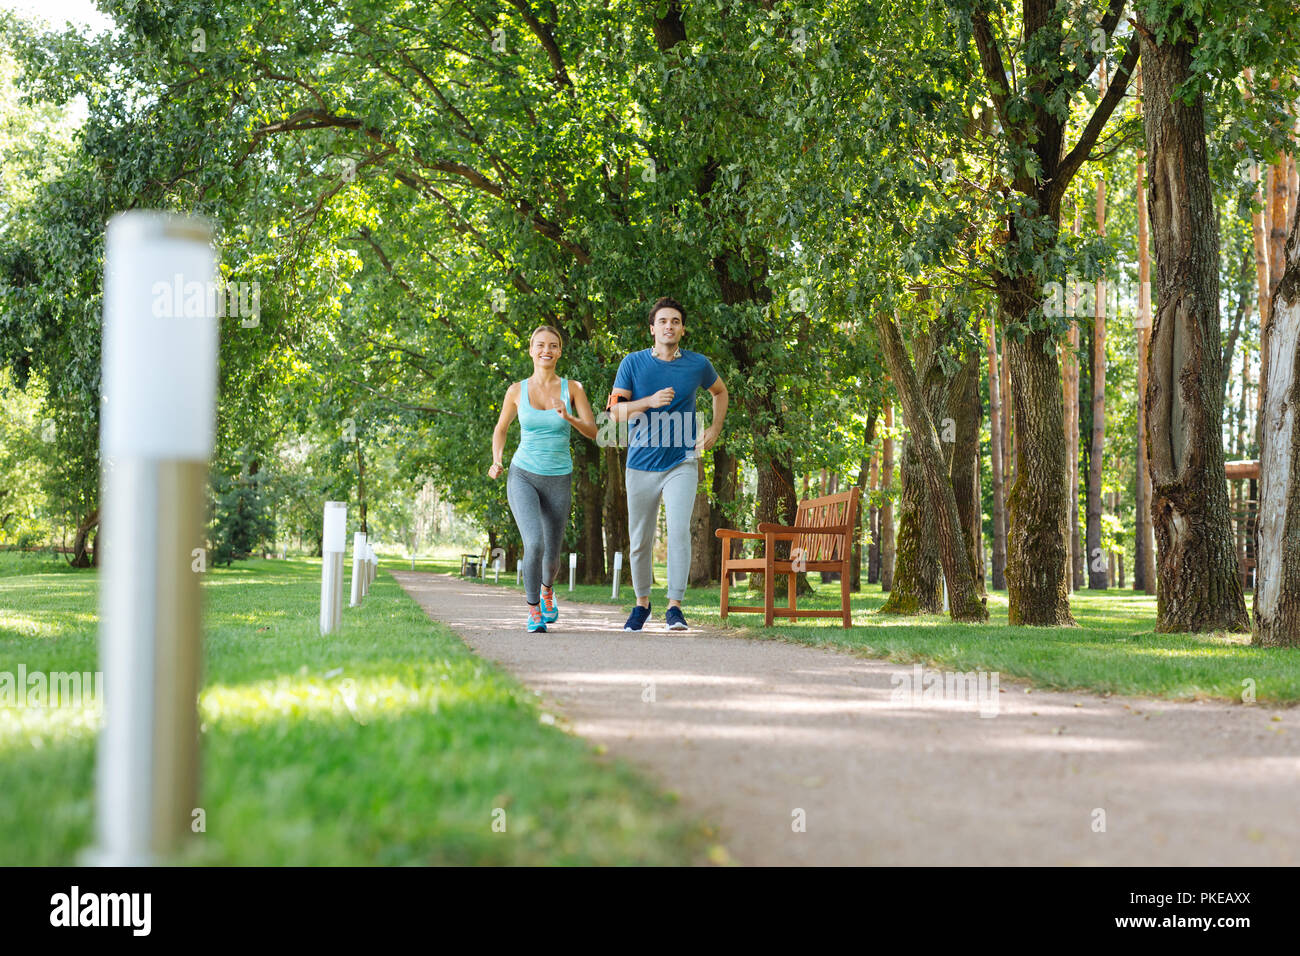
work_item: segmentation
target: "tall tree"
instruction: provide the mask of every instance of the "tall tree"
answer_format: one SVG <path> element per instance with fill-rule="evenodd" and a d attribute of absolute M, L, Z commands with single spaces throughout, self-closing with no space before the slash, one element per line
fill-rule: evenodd
<path fill-rule="evenodd" d="M 949 592 L 950 618 L 955 621 L 984 622 L 988 619 L 987 606 L 977 593 L 963 541 L 963 532 L 951 481 L 941 444 L 916 374 L 893 319 L 882 308 L 875 311 L 881 344 L 893 379 L 898 386 L 904 413 L 920 464 L 919 468 L 935 510 L 936 544 Z"/>
<path fill-rule="evenodd" d="M 1154 494 L 1153 520 L 1158 552 L 1157 631 L 1245 630 L 1249 625 L 1233 549 L 1220 425 L 1222 404 L 1219 316 L 1219 236 L 1205 132 L 1204 94 L 1198 87 L 1189 100 L 1182 91 L 1191 85 L 1198 28 L 1178 13 L 1148 4 L 1140 10 L 1137 28 L 1143 42 L 1145 143 L 1150 162 L 1149 199 L 1159 298 L 1149 346 L 1150 379 L 1145 397 Z"/>
<path fill-rule="evenodd" d="M 1268 647 L 1300 647 L 1300 430 L 1297 426 L 1296 406 L 1300 403 L 1300 216 L 1294 217 L 1286 248 L 1286 262 L 1271 299 L 1273 321 L 1263 335 L 1261 347 L 1270 357 L 1272 372 L 1262 398 L 1258 431 L 1261 441 L 1258 581 L 1254 597 L 1255 643 Z"/>
<path fill-rule="evenodd" d="M 1069 7 L 1046 0 L 1022 0 L 1018 25 L 1003 16 L 1004 7 L 981 0 L 969 5 L 970 23 L 988 93 L 994 103 L 1011 167 L 1010 190 L 1015 194 L 1006 216 L 1004 253 L 993 268 L 1003 311 L 1016 330 L 1009 347 L 1016 437 L 1020 445 L 1009 506 L 1011 518 L 1007 575 L 1009 620 L 1012 624 L 1071 625 L 1066 570 L 1069 534 L 1066 519 L 1067 475 L 1062 391 L 1055 339 L 1064 330 L 1059 319 L 1046 321 L 1041 308 L 1043 265 L 1058 243 L 1061 203 L 1074 176 L 1087 159 L 1126 89 L 1139 51 L 1135 36 L 1122 47 L 1114 80 L 1093 109 L 1072 149 L 1066 146 L 1071 101 L 1087 83 L 1102 55 L 1108 53 L 1125 5 L 1123 0 L 1111 0 L 1094 27 L 1089 16 L 1066 26 Z M 1007 54 L 1023 57 L 1023 68 L 1013 76 L 1007 69 Z M 1072 29 L 1098 41 L 1065 43 Z M 1010 47 L 1017 34 L 1023 41 L 1018 51 Z"/>

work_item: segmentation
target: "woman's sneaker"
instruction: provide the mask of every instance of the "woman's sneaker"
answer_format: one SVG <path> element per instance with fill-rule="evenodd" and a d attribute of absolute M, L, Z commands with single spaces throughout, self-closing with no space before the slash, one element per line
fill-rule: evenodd
<path fill-rule="evenodd" d="M 651 611 L 650 607 L 643 607 L 638 604 L 634 606 L 631 613 L 624 626 L 624 631 L 640 631 L 648 618 Z"/>
<path fill-rule="evenodd" d="M 688 630 L 688 626 L 680 607 L 676 606 L 670 606 L 666 613 L 666 625 L 668 629 L 675 630 Z"/>
<path fill-rule="evenodd" d="M 558 618 L 558 611 L 555 604 L 553 589 L 544 587 L 540 590 L 543 618 L 546 623 L 554 623 Z"/>
<path fill-rule="evenodd" d="M 527 624 L 527 630 L 530 632 L 547 632 L 546 625 L 539 607 L 535 605 L 529 605 L 529 612 Z"/>

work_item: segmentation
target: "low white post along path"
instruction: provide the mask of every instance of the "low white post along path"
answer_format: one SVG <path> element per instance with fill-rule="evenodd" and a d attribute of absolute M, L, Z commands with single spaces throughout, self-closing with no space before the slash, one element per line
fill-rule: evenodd
<path fill-rule="evenodd" d="M 569 587 L 568 589 L 571 593 L 574 589 L 578 554 L 574 552 L 569 552 Z"/>
<path fill-rule="evenodd" d="M 341 622 L 344 553 L 346 546 L 346 513 L 347 507 L 345 502 L 326 501 L 324 508 L 324 516 L 322 552 L 322 583 L 320 621 L 320 630 L 322 635 L 334 633 L 339 629 Z"/>
<path fill-rule="evenodd" d="M 368 542 L 369 564 L 369 575 L 367 589 L 367 595 L 369 590 L 369 585 L 374 583 L 377 578 L 378 557 L 374 546 Z"/>
<path fill-rule="evenodd" d="M 522 580 L 522 559 L 517 559 L 516 564 L 516 584 L 521 586 Z"/>
<path fill-rule="evenodd" d="M 98 738 L 96 769 L 96 845 L 85 861 L 108 866 L 150 865 L 173 856 L 190 833 L 192 813 L 199 806 L 197 698 L 201 647 L 200 582 L 207 565 L 203 534 L 208 463 L 214 446 L 218 335 L 216 308 L 217 255 L 206 220 L 141 210 L 117 214 L 107 223 L 103 299 L 101 461 L 104 548 L 99 595 L 99 654 L 106 691 L 103 729 Z"/>
<path fill-rule="evenodd" d="M 362 583 L 363 567 L 366 543 L 366 533 L 358 531 L 354 533 L 350 607 L 356 607 L 360 605 L 364 592 Z"/>
<path fill-rule="evenodd" d="M 613 581 L 611 598 L 617 600 L 619 596 L 619 586 L 620 578 L 623 562 L 623 557 L 621 551 L 616 551 L 614 555 L 613 574 Z"/>

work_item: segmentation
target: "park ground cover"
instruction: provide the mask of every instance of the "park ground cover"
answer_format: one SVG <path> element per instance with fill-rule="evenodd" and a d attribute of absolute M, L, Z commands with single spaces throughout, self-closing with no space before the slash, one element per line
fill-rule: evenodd
<path fill-rule="evenodd" d="M 689 622 L 733 629 L 743 636 L 841 648 L 868 656 L 964 671 L 983 670 L 1026 679 L 1043 688 L 1182 699 L 1243 700 L 1243 693 L 1264 704 L 1291 705 L 1300 702 L 1300 654 L 1286 649 L 1252 647 L 1246 634 L 1156 634 L 1156 598 L 1128 590 L 1078 591 L 1069 597 L 1077 628 L 1039 628 L 1008 625 L 1006 592 L 989 592 L 990 622 L 986 625 L 954 625 L 946 615 L 893 616 L 877 614 L 886 597 L 875 584 L 851 596 L 854 626 L 845 630 L 835 619 L 801 619 L 797 624 L 778 621 L 769 629 L 762 626 L 762 614 L 731 614 L 724 625 L 719 614 L 720 591 L 717 585 L 688 590 L 682 606 Z M 628 574 L 624 568 L 620 598 L 612 600 L 610 585 L 577 585 L 570 595 L 566 578 L 557 583 L 557 599 L 631 606 L 633 599 Z M 819 584 L 815 574 L 809 576 L 817 595 L 799 599 L 800 608 L 839 608 L 839 583 Z M 652 622 L 663 623 L 665 567 L 657 565 Z M 731 603 L 762 605 L 762 596 L 750 596 L 743 582 L 731 590 Z M 417 568 L 455 573 L 460 567 L 450 561 L 417 562 Z M 500 586 L 515 587 L 515 574 L 500 575 Z M 784 588 L 778 581 L 777 606 L 784 603 Z M 409 564 L 393 559 L 387 566 L 409 569 Z"/>
<path fill-rule="evenodd" d="M 192 862 L 216 864 L 682 864 L 718 858 L 705 827 L 687 818 L 671 794 L 660 794 L 624 764 L 610 760 L 558 727 L 537 698 L 510 676 L 473 655 L 450 630 L 430 620 L 387 574 L 379 577 L 361 608 L 345 609 L 342 633 L 324 640 L 318 633 L 319 560 L 252 561 L 208 571 L 204 589 L 206 641 L 200 704 L 203 755 L 201 793 L 205 830 L 196 840 Z M 97 719 L 78 708 L 0 708 L 0 864 L 69 865 L 93 838 L 94 738 Z M 96 573 L 29 570 L 31 557 L 5 559 L 0 576 L 0 671 L 94 671 L 96 659 Z"/>

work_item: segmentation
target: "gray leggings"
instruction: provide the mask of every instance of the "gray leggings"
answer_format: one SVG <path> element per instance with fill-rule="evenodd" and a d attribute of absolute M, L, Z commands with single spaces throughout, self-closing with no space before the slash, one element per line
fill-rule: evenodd
<path fill-rule="evenodd" d="M 667 599 L 683 600 L 691 559 L 690 523 L 698 485 L 698 460 L 688 459 L 665 471 L 655 472 L 626 468 L 625 475 L 629 521 L 630 561 L 634 590 L 637 598 L 650 596 L 652 579 L 652 549 L 661 497 L 666 511 L 667 549 Z"/>
<path fill-rule="evenodd" d="M 524 550 L 522 569 L 527 604 L 540 603 L 540 587 L 544 577 L 552 586 L 559 569 L 560 554 L 571 505 L 572 475 L 539 475 L 520 468 L 512 463 L 509 468 L 507 482 L 507 497 L 522 539 Z"/>

